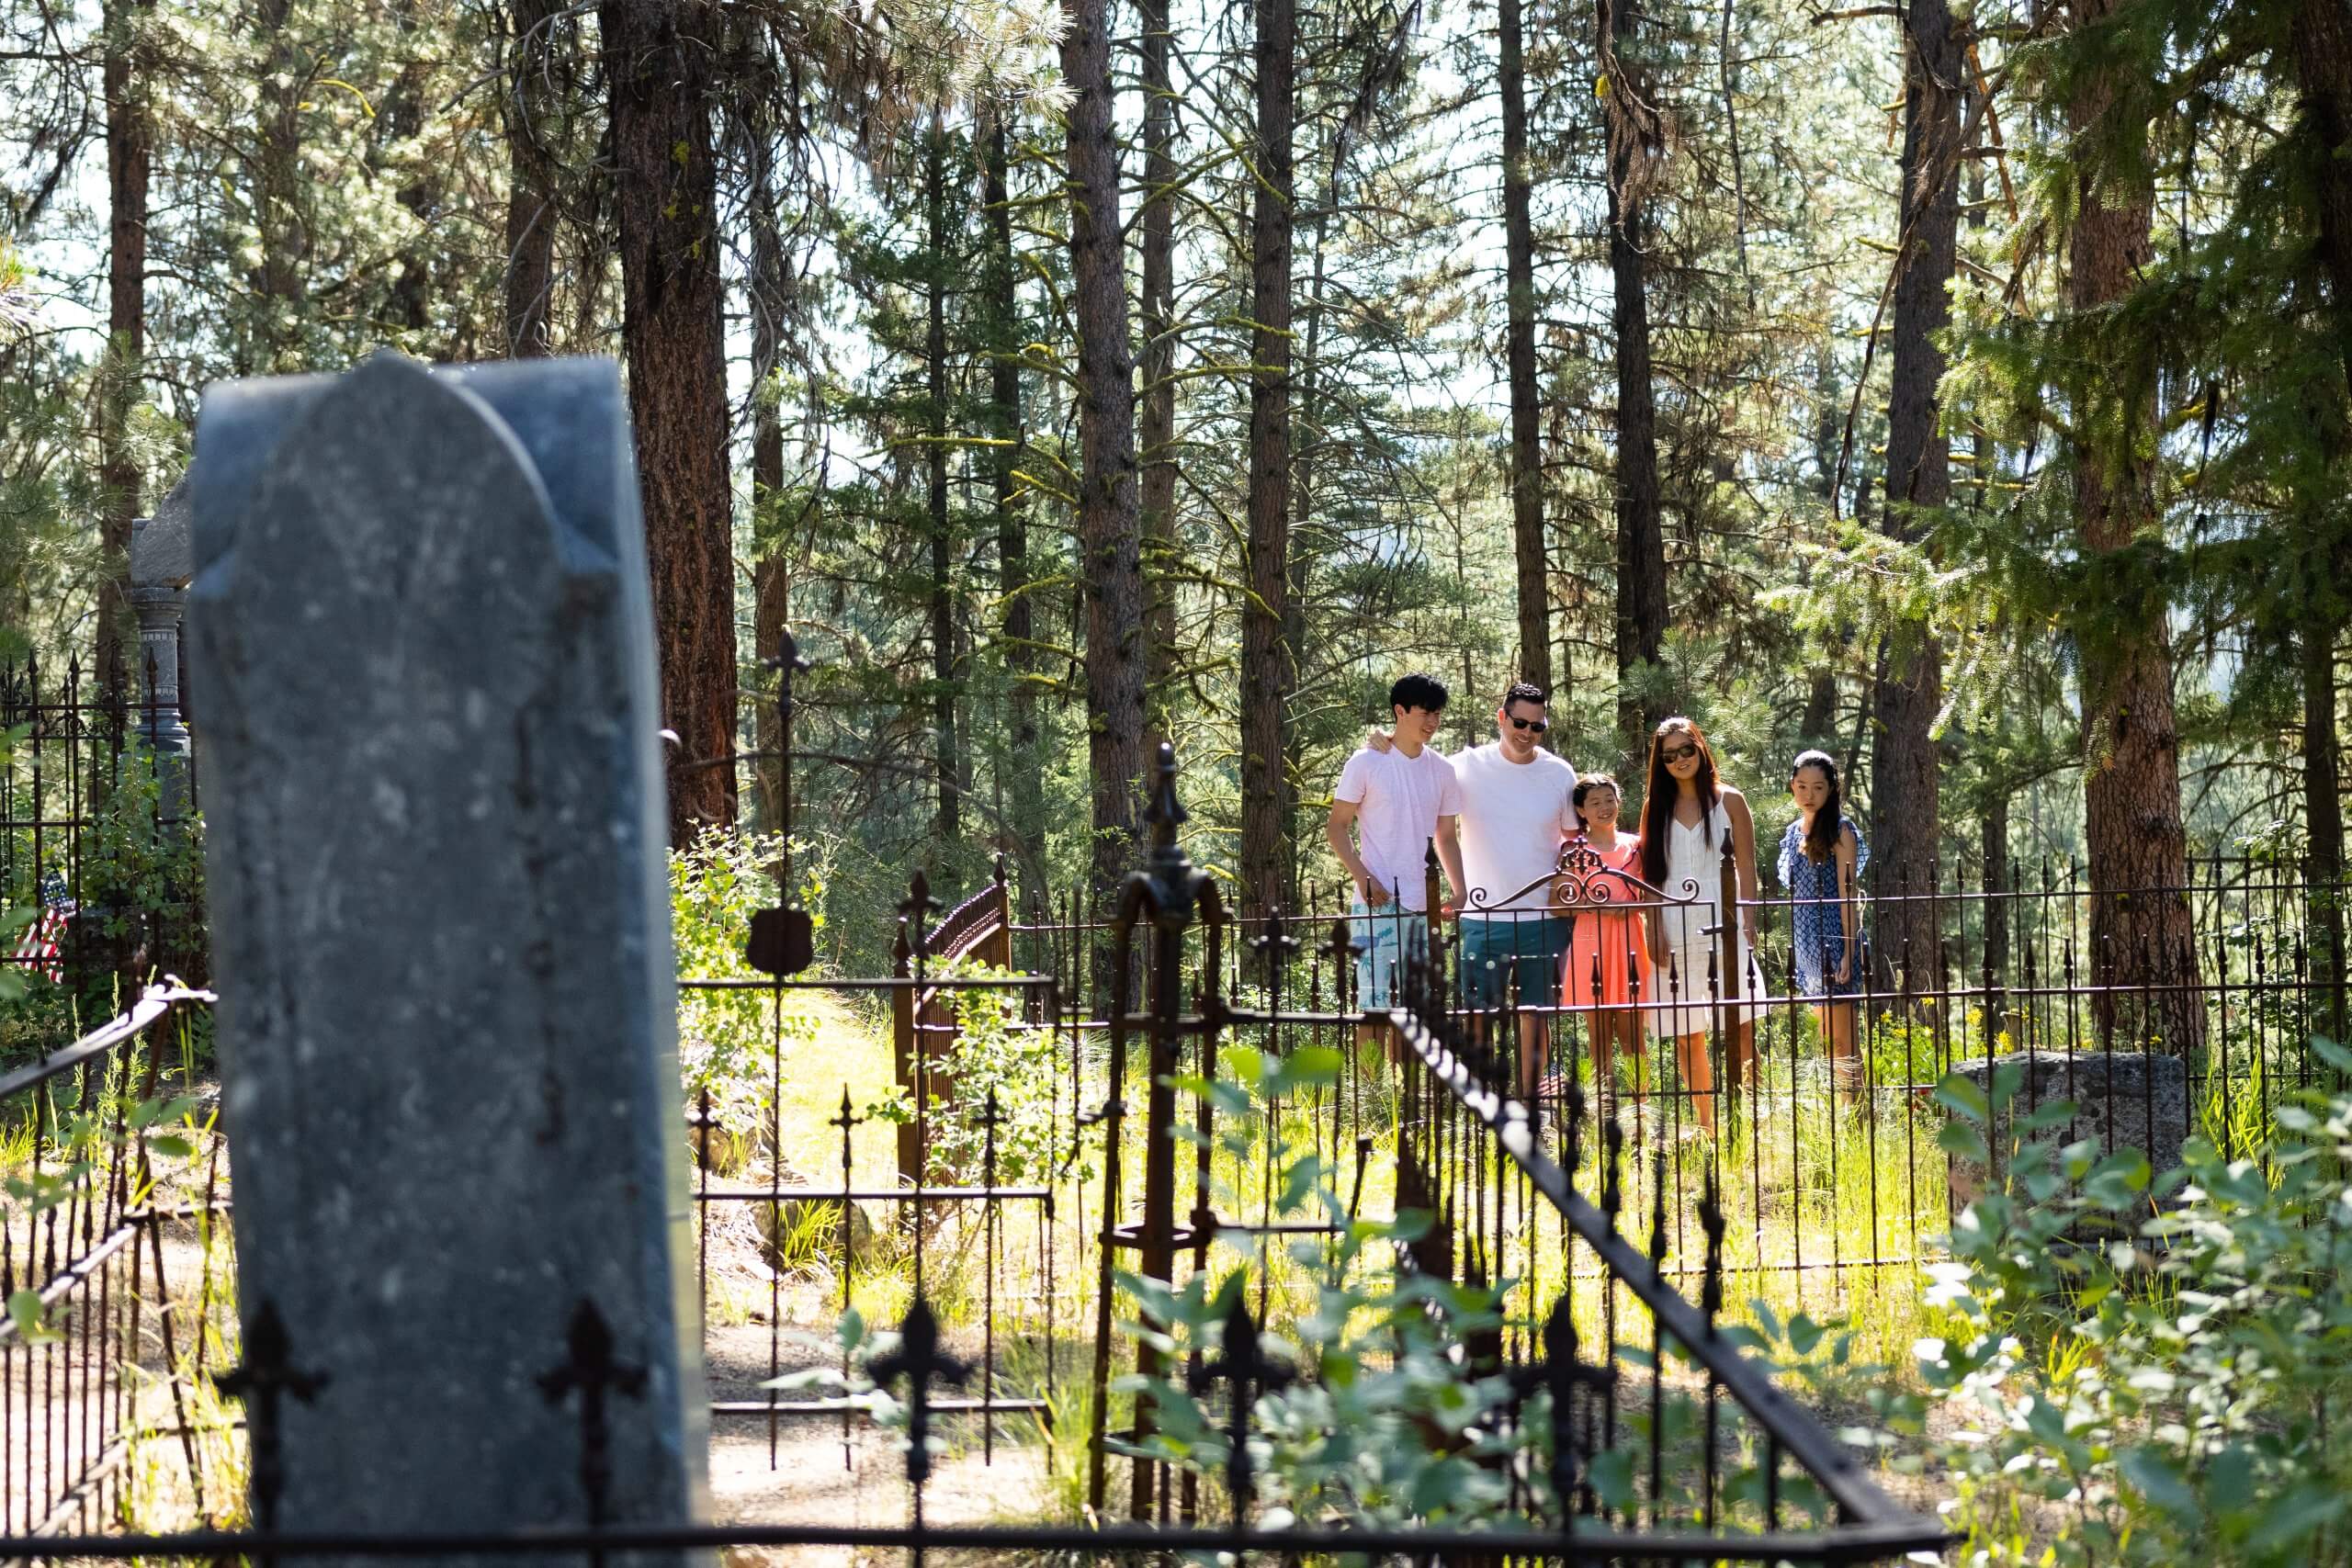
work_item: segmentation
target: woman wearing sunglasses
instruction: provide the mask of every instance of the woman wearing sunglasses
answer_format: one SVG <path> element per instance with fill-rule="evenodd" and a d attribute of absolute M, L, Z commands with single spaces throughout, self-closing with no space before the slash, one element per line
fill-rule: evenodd
<path fill-rule="evenodd" d="M 1674 1038 L 1678 1066 L 1702 1132 L 1714 1130 L 1714 1084 L 1705 1038 L 1721 1012 L 1729 1012 L 1731 1034 L 1725 1051 L 1727 1087 L 1736 1089 L 1753 1069 L 1755 1002 L 1763 991 L 1754 956 L 1757 912 L 1751 901 L 1739 909 L 1742 936 L 1736 974 L 1724 975 L 1719 944 L 1723 920 L 1721 862 L 1726 841 L 1732 846 L 1740 900 L 1752 901 L 1758 897 L 1752 816 L 1741 792 L 1720 783 L 1713 757 L 1697 725 L 1677 716 L 1658 724 L 1650 749 L 1640 838 L 1642 878 L 1673 900 L 1657 909 L 1653 924 L 1650 1032 L 1655 1038 Z"/>

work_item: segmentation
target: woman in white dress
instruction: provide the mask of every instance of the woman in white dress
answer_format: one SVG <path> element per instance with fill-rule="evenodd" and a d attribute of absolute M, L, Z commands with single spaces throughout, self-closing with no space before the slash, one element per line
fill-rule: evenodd
<path fill-rule="evenodd" d="M 1736 974 L 1724 975 L 1719 944 L 1722 921 L 1722 859 L 1726 840 L 1732 847 L 1739 898 L 1749 902 L 1758 897 L 1752 816 L 1741 792 L 1719 782 L 1713 760 L 1700 728 L 1688 717 L 1674 716 L 1658 724 L 1650 748 L 1640 840 L 1643 879 L 1672 900 L 1657 909 L 1649 925 L 1653 963 L 1647 1011 L 1652 1037 L 1674 1039 L 1678 1066 L 1701 1130 L 1712 1134 L 1715 1126 L 1713 1074 L 1705 1039 L 1721 1014 L 1729 1012 L 1731 1037 L 1725 1048 L 1727 1087 L 1736 1090 L 1754 1069 L 1754 1015 L 1763 989 L 1754 954 L 1757 923 L 1752 901 L 1740 909 L 1741 939 Z"/>

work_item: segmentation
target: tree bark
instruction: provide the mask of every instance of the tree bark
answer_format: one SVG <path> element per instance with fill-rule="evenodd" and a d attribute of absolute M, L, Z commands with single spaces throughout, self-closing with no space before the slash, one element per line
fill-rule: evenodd
<path fill-rule="evenodd" d="M 1949 288 L 1956 267 L 1962 49 L 1945 0 L 1915 0 L 1906 11 L 1904 39 L 1905 120 L 1897 271 L 1894 297 L 1885 504 L 1880 528 L 1894 537 L 1916 541 L 1926 530 L 1914 510 L 1941 508 L 1951 496 L 1950 444 L 1939 420 L 1938 395 L 1946 360 L 1938 340 L 1950 321 Z M 1914 965 L 1933 964 L 1939 949 L 1935 890 L 1940 823 L 1938 753 L 1929 733 L 1941 705 L 1940 650 L 1934 637 L 1916 629 L 1898 633 L 1888 648 L 1887 675 L 1877 689 L 1871 783 L 1874 879 L 1881 897 L 1907 896 L 1904 902 L 1884 904 L 1881 937 L 1892 953 L 1911 953 Z M 1933 976 L 1906 976 L 1914 990 L 1934 987 Z"/>
<path fill-rule="evenodd" d="M 1144 766 L 1144 636 L 1132 356 L 1128 333 L 1106 0 L 1067 0 L 1069 24 L 1061 46 L 1065 80 L 1075 97 L 1068 112 L 1067 155 L 1071 188 L 1072 299 L 1078 338 L 1081 466 L 1078 522 L 1085 628 L 1085 667 L 1092 823 L 1091 877 L 1096 897 L 1108 899 L 1131 859 Z"/>
<path fill-rule="evenodd" d="M 983 173 L 989 246 L 986 267 L 991 362 L 989 419 L 993 447 L 991 471 L 996 518 L 1001 638 L 1009 680 L 1008 847 L 1022 865 L 1025 888 L 1041 894 L 1046 875 L 1043 855 L 1046 818 L 1039 758 L 1034 615 L 1029 588 L 1026 509 L 1016 491 L 1024 434 L 1021 394 L 1017 260 L 1013 249 L 1009 187 L 1009 134 L 1001 107 L 991 112 L 983 146 Z"/>
<path fill-rule="evenodd" d="M 2341 0 L 2302 0 L 2290 27 L 2301 107 L 2316 147 L 2312 167 L 2317 188 L 2321 260 L 2328 279 L 2348 384 L 2352 380 L 2352 16 Z"/>
<path fill-rule="evenodd" d="M 944 128 L 934 121 L 926 137 L 924 157 L 926 247 L 930 265 L 925 288 L 927 404 L 927 505 L 932 577 L 929 607 L 933 665 L 935 805 L 933 852 L 946 854 L 962 840 L 961 782 L 956 703 L 956 635 L 948 453 L 949 414 L 945 309 L 948 269 Z"/>
<path fill-rule="evenodd" d="M 1144 205 L 1139 215 L 1143 348 L 1139 443 L 1142 558 L 1146 594 L 1148 756 L 1168 739 L 1175 662 L 1174 583 L 1176 498 L 1180 476 L 1175 453 L 1175 348 L 1173 333 L 1174 96 L 1170 73 L 1172 41 L 1167 0 L 1140 0 L 1141 73 L 1144 96 Z"/>
<path fill-rule="evenodd" d="M 505 106 L 510 186 L 505 223 L 504 326 L 507 355 L 519 359 L 550 354 L 549 314 L 555 275 L 555 244 L 558 220 L 557 161 L 548 144 L 561 107 L 552 62 L 558 51 L 560 0 L 512 0 L 510 81 Z"/>
<path fill-rule="evenodd" d="M 2198 960 L 2186 888 L 2186 845 L 2165 603 L 2154 600 L 2086 606 L 2105 623 L 2105 631 L 2084 638 L 2080 669 L 2086 773 L 2086 837 L 2090 865 L 2092 979 L 2101 987 L 2093 1009 L 2101 1034 L 2116 1047 L 2190 1055 L 2204 1040 L 2203 999 L 2194 991 Z M 2120 411 L 2123 434 L 2091 444 L 2076 436 L 2074 453 L 2076 520 L 2087 552 L 2119 552 L 2158 525 L 2154 489 L 2154 395 L 2151 389 Z M 2068 243 L 2067 305 L 2077 313 L 2097 310 L 2122 298 L 2152 258 L 2153 191 L 2145 183 L 2127 186 L 2085 170 L 2076 176 L 2078 212 Z M 2067 107 L 2068 121 L 2079 134 L 2114 110 L 2120 86 L 2110 67 L 2088 75 Z M 2073 0 L 2076 26 L 2097 26 L 2114 13 L 2119 0 Z"/>
<path fill-rule="evenodd" d="M 1646 237 L 1646 163 L 1656 151 L 1657 129 L 1634 67 L 1620 51 L 1634 45 L 1638 25 L 1638 0 L 1597 0 L 1600 45 L 1610 68 L 1604 100 L 1609 245 L 1618 392 L 1614 508 L 1618 585 L 1614 641 L 1619 684 L 1618 726 L 1628 758 L 1638 757 L 1650 731 L 1669 711 L 1652 671 L 1662 661 L 1668 596 L 1655 402 L 1643 249 Z"/>
<path fill-rule="evenodd" d="M 1535 313 L 1531 168 L 1525 98 L 1521 0 L 1498 0 L 1499 77 L 1507 273 L 1507 360 L 1511 432 L 1510 469 L 1521 677 L 1548 690 L 1552 684 L 1548 558 L 1544 524 L 1539 390 L 1534 331 Z"/>
<path fill-rule="evenodd" d="M 141 388 L 150 180 L 153 143 L 148 63 L 141 40 L 153 12 L 153 0 L 111 0 L 103 9 L 104 51 L 102 71 L 109 183 L 108 345 L 99 400 L 101 570 L 98 586 L 95 674 L 102 689 L 135 703 L 141 692 L 126 649 L 137 646 L 129 603 L 129 553 L 132 525 L 141 504 L 144 477 L 130 442 L 129 424 Z"/>
<path fill-rule="evenodd" d="M 263 0 L 256 17 L 264 56 L 264 72 L 257 85 L 258 133 L 255 220 L 262 256 L 252 276 L 262 315 L 254 344 L 259 352 L 254 371 L 265 374 L 309 369 L 301 361 L 298 334 L 287 325 L 300 319 L 306 294 L 303 267 L 310 248 L 303 211 L 306 185 L 300 164 L 302 101 L 310 80 L 310 67 L 290 30 L 292 0 Z"/>
<path fill-rule="evenodd" d="M 1253 329 L 1248 528 L 1248 598 L 1243 607 L 1240 691 L 1242 823 L 1241 874 L 1250 911 L 1287 901 L 1283 869 L 1288 826 L 1282 812 L 1285 733 L 1291 684 L 1283 630 L 1288 595 L 1292 281 L 1294 62 L 1296 20 L 1294 0 L 1257 0 L 1255 38 L 1257 182 L 1252 222 Z"/>
<path fill-rule="evenodd" d="M 2340 889 L 2345 874 L 2340 744 L 2336 710 L 2335 624 L 2323 618 L 2307 622 L 2299 647 L 2303 689 L 2302 742 L 2307 850 L 2306 881 L 2310 884 L 2310 970 L 2321 991 L 2318 1020 L 2334 1040 L 2344 1040 L 2346 1009 L 2344 930 Z"/>
<path fill-rule="evenodd" d="M 753 654 L 772 658 L 781 647 L 790 612 L 791 553 L 780 514 L 784 501 L 784 432 L 778 390 L 765 385 L 778 376 L 785 349 L 787 264 L 776 212 L 784 194 L 776 188 L 772 127 L 763 114 L 745 114 L 740 127 L 751 166 L 753 197 L 749 212 L 752 273 L 748 288 L 753 388 L 752 459 Z M 766 697 L 753 705 L 755 806 L 759 826 L 769 832 L 788 832 L 781 754 L 784 741 L 777 701 Z"/>
<path fill-rule="evenodd" d="M 681 739 L 668 775 L 673 844 L 684 847 L 705 829 L 735 820 L 736 654 L 724 333 L 712 123 L 718 27 L 708 0 L 604 0 L 601 12 L 623 280 L 623 339 L 642 495 L 659 652 L 663 723 Z"/>
<path fill-rule="evenodd" d="M 2318 197 L 2319 256 L 2324 273 L 2347 385 L 2352 388 L 2352 17 L 2340 0 L 2302 0 L 2292 21 L 2290 36 L 2305 134 L 2313 141 L 2312 166 Z M 2312 897 L 2313 973 L 2326 987 L 2324 1024 L 2339 1042 L 2346 1030 L 2345 924 L 2339 888 L 2344 877 L 2344 837 L 2333 617 L 2309 613 L 2302 635 L 2305 798 L 2310 880 L 2318 886 Z M 2329 433 L 2338 446 L 2330 456 L 2341 470 L 2345 433 L 2340 407 Z"/>

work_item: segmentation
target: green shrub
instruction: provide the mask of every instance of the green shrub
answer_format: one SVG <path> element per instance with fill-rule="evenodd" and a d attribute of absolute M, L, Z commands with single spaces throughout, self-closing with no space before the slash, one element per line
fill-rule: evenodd
<path fill-rule="evenodd" d="M 678 1037 L 683 1088 L 689 1107 L 707 1094 L 712 1120 L 738 1138 L 748 1138 L 760 1124 L 770 1101 L 779 1031 L 786 1044 L 812 1039 L 817 1023 L 808 1008 L 778 1003 L 775 993 L 753 988 L 681 989 L 678 1003 Z M 775 902 L 771 870 L 783 847 L 779 836 L 725 829 L 705 832 L 692 848 L 670 852 L 673 937 L 679 976 L 695 978 L 758 979 L 744 955 L 752 913 Z M 803 894 L 810 908 L 820 907 L 821 890 L 811 882 Z"/>
<path fill-rule="evenodd" d="M 2181 1170 L 2153 1179 L 2144 1156 L 2084 1143 L 2059 1148 L 2046 1136 L 2073 1109 L 2052 1104 L 2022 1118 L 2006 1189 L 1972 1203 L 1953 1227 L 1951 1261 L 1931 1267 L 1931 1301 L 1948 1318 L 1946 1332 L 1917 1348 L 1928 1400 L 1960 1420 L 1958 1433 L 1930 1445 L 1954 1485 L 1949 1516 L 1966 1539 L 1962 1562 L 2199 1563 L 2214 1568 L 2352 1562 L 2352 1440 L 2345 1399 L 2352 1391 L 2352 1191 L 2344 1176 L 2352 1150 L 2352 1096 L 2337 1092 L 2279 1107 L 2277 1140 L 2259 1159 L 2227 1158 L 2206 1138 L 2188 1140 Z M 1938 1095 L 1954 1112 L 1946 1145 L 1980 1160 L 1993 1110 L 2020 1081 L 2014 1070 L 1997 1074 L 1992 1098 L 1949 1078 Z M 2352 1070 L 2352 1055 L 2323 1041 L 2314 1048 L 2339 1070 Z M 2091 1246 L 2070 1240 L 2101 1225 L 2126 1238 Z M 1918 1404 L 1891 1403 L 1903 1426 L 1920 1431 Z"/>

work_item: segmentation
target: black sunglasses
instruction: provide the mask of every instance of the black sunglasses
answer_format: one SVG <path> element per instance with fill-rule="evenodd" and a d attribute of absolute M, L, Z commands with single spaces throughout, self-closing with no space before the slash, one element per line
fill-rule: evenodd
<path fill-rule="evenodd" d="M 1522 719 L 1515 716 L 1506 716 L 1510 723 L 1517 729 L 1524 731 L 1532 731 L 1539 735 L 1546 732 L 1548 728 L 1547 721 L 1540 719 L 1534 720 Z"/>
<path fill-rule="evenodd" d="M 1670 763 L 1699 755 L 1699 748 L 1696 744 L 1687 743 L 1679 747 L 1661 747 L 1660 755 L 1663 760 Z"/>

